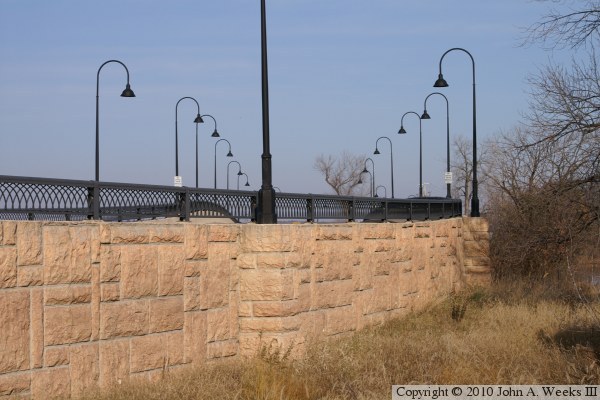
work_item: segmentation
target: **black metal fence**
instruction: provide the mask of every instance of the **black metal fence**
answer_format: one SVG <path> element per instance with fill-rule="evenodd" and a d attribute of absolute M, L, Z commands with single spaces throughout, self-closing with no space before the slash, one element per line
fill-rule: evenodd
<path fill-rule="evenodd" d="M 91 219 L 114 221 L 126 221 L 176 217 L 187 222 L 191 218 L 229 218 L 237 222 L 248 222 L 254 220 L 258 196 L 257 192 L 249 191 L 202 189 L 179 187 L 40 178 L 7 176 L 0 175 L 0 220 L 40 220 L 71 221 Z M 392 199 L 285 193 L 277 192 L 276 197 L 276 212 L 279 221 L 306 221 L 313 222 L 337 220 L 375 222 L 397 220 L 425 220 L 462 216 L 462 202 L 458 199 L 433 198 Z"/>

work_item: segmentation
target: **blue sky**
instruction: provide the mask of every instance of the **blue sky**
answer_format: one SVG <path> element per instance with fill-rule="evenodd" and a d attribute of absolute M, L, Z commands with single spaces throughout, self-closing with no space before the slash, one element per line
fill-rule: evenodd
<path fill-rule="evenodd" d="M 103 67 L 100 77 L 100 180 L 171 185 L 175 171 L 175 106 L 180 97 L 191 96 L 199 101 L 201 113 L 215 116 L 221 136 L 231 142 L 234 159 L 225 158 L 227 148 L 221 142 L 217 149 L 218 187 L 224 187 L 227 162 L 237 160 L 248 175 L 253 191 L 260 187 L 262 140 L 260 62 L 260 1 L 252 0 L 191 1 L 121 0 L 84 1 L 78 0 L 0 0 L 0 174 L 92 180 L 94 176 L 96 71 L 104 61 L 118 59 L 127 65 L 136 99 L 119 98 L 125 84 L 125 71 L 116 62 Z M 388 136 L 393 141 L 396 197 L 406 197 L 418 193 L 418 120 L 412 115 L 405 117 L 406 136 L 397 135 L 401 117 L 406 111 L 422 112 L 424 98 L 433 91 L 441 54 L 453 47 L 463 47 L 473 55 L 476 64 L 478 141 L 516 126 L 527 106 L 527 76 L 549 62 L 569 61 L 569 52 L 547 52 L 536 46 L 520 47 L 523 29 L 536 21 L 551 7 L 569 7 L 572 3 L 518 0 L 422 0 L 267 0 L 271 148 L 274 185 L 287 192 L 331 193 L 312 163 L 319 154 L 337 155 L 344 151 L 374 158 L 377 183 L 389 187 L 389 150 L 384 143 L 378 156 L 372 155 L 377 137 Z M 465 53 L 453 51 L 444 58 L 443 72 L 451 87 L 442 90 L 450 101 L 450 134 L 471 137 L 471 61 Z M 423 122 L 423 178 L 434 195 L 445 195 L 445 103 L 439 95 L 430 97 L 427 108 L 433 119 Z M 195 185 L 195 103 L 183 100 L 178 107 L 180 172 L 185 186 Z M 199 126 L 200 187 L 213 187 L 214 144 L 212 119 Z M 237 181 L 232 167 L 231 182 Z"/>

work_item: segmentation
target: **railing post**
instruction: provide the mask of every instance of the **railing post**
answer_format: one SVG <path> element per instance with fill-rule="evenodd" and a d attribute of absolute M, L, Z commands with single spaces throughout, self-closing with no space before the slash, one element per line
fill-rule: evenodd
<path fill-rule="evenodd" d="M 307 222 L 311 222 L 310 223 L 314 222 L 313 205 L 313 200 L 312 195 L 309 199 L 308 197 L 306 201 L 307 213 Z"/>
<path fill-rule="evenodd" d="M 383 221 L 387 221 L 388 219 L 388 211 L 389 213 L 388 206 L 388 202 L 387 200 L 383 202 L 383 204 L 384 216 Z"/>
<path fill-rule="evenodd" d="M 88 206 L 88 219 L 100 220 L 100 207 L 99 182 L 95 181 L 92 182 L 93 186 L 88 188 L 88 196 L 87 200 Z"/>
<path fill-rule="evenodd" d="M 348 222 L 354 222 L 355 218 L 354 205 L 354 198 L 352 198 L 352 199 L 348 201 Z"/>

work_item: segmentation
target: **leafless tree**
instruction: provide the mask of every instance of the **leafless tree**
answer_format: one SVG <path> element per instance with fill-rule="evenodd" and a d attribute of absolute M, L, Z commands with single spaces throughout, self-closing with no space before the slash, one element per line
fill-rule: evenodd
<path fill-rule="evenodd" d="M 338 195 L 350 195 L 357 194 L 362 195 L 368 192 L 369 185 L 361 185 L 361 173 L 364 169 L 366 157 L 363 155 L 355 155 L 344 151 L 340 156 L 326 155 L 320 155 L 316 157 L 314 164 L 314 168 L 320 172 L 324 177 L 325 181 L 334 191 Z"/>
<path fill-rule="evenodd" d="M 472 158 L 472 142 L 464 136 L 458 135 L 453 139 L 452 148 L 453 153 L 451 164 L 451 170 L 453 175 L 452 196 L 463 200 L 463 215 L 470 215 L 470 207 L 472 195 Z M 487 145 L 483 141 L 481 146 L 478 149 L 478 170 L 485 171 L 485 162 Z M 478 183 L 480 188 L 485 188 L 486 174 L 479 174 Z M 484 193 L 480 193 L 480 199 L 485 197 Z M 484 203 L 486 199 L 482 199 Z"/>

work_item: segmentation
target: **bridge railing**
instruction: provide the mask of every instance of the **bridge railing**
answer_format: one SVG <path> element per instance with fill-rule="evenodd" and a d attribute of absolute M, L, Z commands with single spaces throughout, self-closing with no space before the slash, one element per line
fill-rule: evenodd
<path fill-rule="evenodd" d="M 222 190 L 210 189 L 73 180 L 7 176 L 0 175 L 0 219 L 27 220 L 80 220 L 93 219 L 115 221 L 126 221 L 176 217 L 184 221 L 193 218 L 229 218 L 238 222 L 254 221 L 258 196 L 256 191 Z M 433 198 L 393 199 L 286 193 L 276 192 L 276 215 L 279 221 L 318 221 L 331 220 L 354 221 L 422 220 L 456 217 L 462 215 L 462 205 L 459 199 Z"/>

